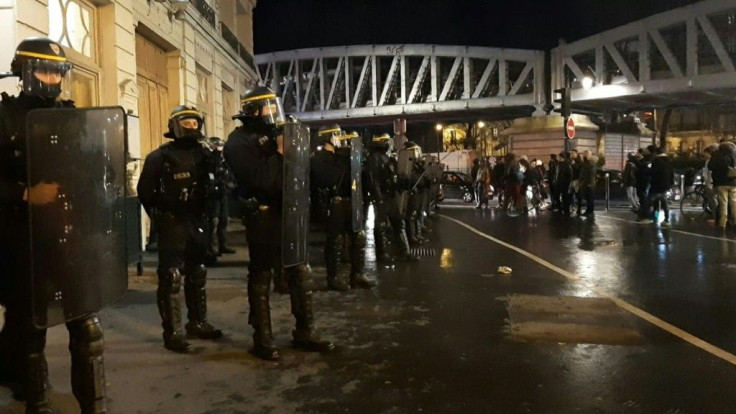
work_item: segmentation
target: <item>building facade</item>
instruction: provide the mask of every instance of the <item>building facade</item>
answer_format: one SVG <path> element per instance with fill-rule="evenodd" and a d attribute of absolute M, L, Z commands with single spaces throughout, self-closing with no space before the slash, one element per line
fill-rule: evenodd
<path fill-rule="evenodd" d="M 205 114 L 205 135 L 225 138 L 235 127 L 232 117 L 239 109 L 239 95 L 258 81 L 253 62 L 253 35 L 252 12 L 258 0 L 0 0 L 0 72 L 8 71 L 17 44 L 27 37 L 48 37 L 61 43 L 69 60 L 75 65 L 71 78 L 71 97 L 78 107 L 101 106 L 122 106 L 128 114 L 129 138 L 128 187 L 133 195 L 142 164 L 147 154 L 161 145 L 171 109 L 180 104 L 195 105 Z M 0 91 L 16 94 L 19 90 L 18 78 L 0 79 Z M 142 224 L 145 235 L 148 224 L 145 219 Z"/>
<path fill-rule="evenodd" d="M 121 105 L 130 116 L 130 155 L 132 160 L 141 159 L 161 144 L 170 110 L 179 104 L 196 105 L 205 115 L 206 135 L 224 137 L 235 127 L 231 118 L 239 109 L 239 95 L 256 82 L 257 76 L 253 66 L 253 45 L 252 12 L 257 0 L 0 0 L 0 71 L 8 70 L 17 44 L 25 38 L 35 36 L 49 37 L 62 44 L 69 59 L 75 66 L 72 77 L 71 97 L 79 107 Z M 16 77 L 0 81 L 0 90 L 15 94 L 19 89 Z"/>

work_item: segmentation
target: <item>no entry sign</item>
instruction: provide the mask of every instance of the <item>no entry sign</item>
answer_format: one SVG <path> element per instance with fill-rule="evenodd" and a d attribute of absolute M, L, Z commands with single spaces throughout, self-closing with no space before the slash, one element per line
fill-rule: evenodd
<path fill-rule="evenodd" d="M 572 139 L 575 137 L 575 125 L 574 121 L 571 117 L 567 119 L 566 125 L 565 134 L 567 138 Z"/>

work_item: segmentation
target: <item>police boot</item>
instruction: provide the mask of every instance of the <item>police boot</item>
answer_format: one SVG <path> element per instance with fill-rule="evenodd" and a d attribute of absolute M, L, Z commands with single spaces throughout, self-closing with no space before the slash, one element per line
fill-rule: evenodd
<path fill-rule="evenodd" d="M 216 339 L 223 336 L 223 332 L 207 322 L 207 311 L 206 278 L 207 272 L 205 267 L 201 265 L 186 269 L 187 279 L 185 285 L 185 298 L 188 311 L 187 315 L 188 321 L 185 327 L 186 332 L 189 337 L 195 337 L 201 339 Z"/>
<path fill-rule="evenodd" d="M 414 262 L 418 261 L 418 257 L 410 252 L 409 243 L 405 230 L 402 226 L 397 230 L 395 230 L 397 242 L 399 246 L 400 256 L 402 260 L 410 262 Z"/>
<path fill-rule="evenodd" d="M 52 413 L 49 406 L 48 397 L 49 386 L 47 381 L 48 379 L 48 372 L 47 363 L 43 351 L 36 353 L 32 353 L 26 356 L 26 371 L 24 383 L 24 395 L 26 402 L 26 414 L 48 414 Z"/>
<path fill-rule="evenodd" d="M 416 231 L 415 237 L 419 244 L 423 244 L 428 240 L 423 236 L 422 232 L 422 228 L 421 219 L 417 218 L 413 221 L 415 221 L 415 233 Z"/>
<path fill-rule="evenodd" d="M 69 323 L 68 328 L 70 335 L 70 350 L 72 362 L 72 389 L 81 409 L 81 414 L 98 414 L 107 412 L 103 352 L 104 346 L 102 326 L 97 315 L 92 316 Z"/>
<path fill-rule="evenodd" d="M 350 285 L 350 289 L 371 289 L 374 285 L 366 276 L 363 272 L 365 261 L 365 255 L 366 237 L 364 231 L 352 233 L 350 250 L 351 262 Z"/>
<path fill-rule="evenodd" d="M 172 268 L 159 273 L 159 285 L 157 291 L 157 302 L 160 315 L 162 319 L 163 334 L 164 344 L 165 348 L 175 352 L 185 352 L 189 350 L 190 344 L 184 338 L 181 327 L 181 311 L 178 296 L 181 284 L 181 275 L 178 269 Z"/>
<path fill-rule="evenodd" d="M 274 292 L 281 294 L 288 294 L 289 290 L 288 283 L 282 268 L 278 266 L 273 277 Z"/>
<path fill-rule="evenodd" d="M 271 281 L 271 275 L 270 271 L 262 271 L 249 275 L 248 280 L 248 296 L 250 309 L 249 316 L 249 324 L 254 327 L 253 340 L 253 347 L 250 351 L 252 354 L 264 360 L 274 361 L 279 359 L 278 349 L 273 345 L 269 301 L 269 293 Z"/>
<path fill-rule="evenodd" d="M 310 288 L 310 275 L 305 265 L 299 265 L 284 270 L 288 273 L 288 278 L 291 295 L 291 308 L 296 320 L 296 329 L 292 331 L 293 339 L 293 346 L 311 352 L 330 352 L 334 350 L 334 344 L 328 341 L 321 340 L 314 332 L 314 321 L 312 307 L 312 292 Z"/>
<path fill-rule="evenodd" d="M 416 221 L 413 216 L 406 219 L 406 228 L 405 232 L 407 235 L 410 246 L 416 246 L 420 244 L 420 242 L 417 237 Z"/>
<path fill-rule="evenodd" d="M 374 223 L 374 235 L 375 253 L 376 261 L 380 263 L 389 263 L 393 261 L 393 259 L 389 253 L 388 245 L 388 241 L 386 237 L 386 231 L 384 223 Z"/>
<path fill-rule="evenodd" d="M 325 263 L 327 275 L 327 284 L 329 290 L 344 291 L 348 290 L 347 286 L 340 282 L 339 277 L 339 268 L 341 263 L 342 249 L 341 247 L 343 239 L 342 235 L 328 235 L 325 247 Z"/>

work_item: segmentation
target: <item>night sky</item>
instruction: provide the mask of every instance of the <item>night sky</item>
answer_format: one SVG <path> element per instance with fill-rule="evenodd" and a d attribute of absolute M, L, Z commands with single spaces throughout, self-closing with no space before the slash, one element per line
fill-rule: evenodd
<path fill-rule="evenodd" d="M 697 0 L 259 0 L 254 13 L 255 53 L 313 47 L 364 44 L 384 44 L 407 43 L 482 46 L 546 50 L 557 46 L 560 38 L 572 41 L 664 11 L 697 2 Z"/>

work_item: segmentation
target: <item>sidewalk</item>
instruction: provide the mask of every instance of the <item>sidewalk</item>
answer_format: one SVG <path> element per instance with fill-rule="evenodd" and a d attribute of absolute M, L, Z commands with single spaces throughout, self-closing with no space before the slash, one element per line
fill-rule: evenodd
<path fill-rule="evenodd" d="M 247 321 L 246 268 L 248 257 L 243 227 L 234 224 L 228 238 L 237 254 L 221 256 L 219 265 L 208 270 L 208 305 L 210 322 L 225 332 L 224 338 L 216 341 L 192 340 L 194 352 L 187 354 L 176 354 L 163 349 L 160 322 L 156 304 L 155 253 L 144 253 L 144 276 L 136 277 L 134 266 L 129 269 L 129 291 L 118 304 L 99 312 L 105 329 L 105 364 L 110 413 L 230 413 L 293 412 L 307 400 L 316 396 L 304 391 L 305 385 L 325 380 L 336 381 L 334 372 L 327 377 L 331 363 L 345 359 L 351 362 L 350 368 L 343 364 L 343 372 L 337 375 L 340 386 L 334 390 L 340 393 L 352 392 L 350 382 L 356 371 L 370 371 L 376 369 L 368 362 L 360 362 L 359 351 L 371 345 L 371 341 L 390 334 L 390 325 L 373 322 L 384 319 L 393 306 L 388 307 L 370 291 L 354 291 L 343 293 L 327 291 L 324 267 L 313 264 L 315 324 L 322 337 L 335 341 L 339 346 L 337 354 L 326 356 L 290 349 L 291 334 L 294 324 L 288 295 L 271 294 L 271 303 L 275 344 L 280 347 L 282 359 L 277 363 L 261 361 L 247 352 L 252 344 L 252 330 Z M 68 336 L 64 326 L 49 329 L 46 351 L 52 388 L 51 399 L 53 408 L 60 413 L 78 413 L 70 385 L 70 361 L 67 349 Z M 8 389 L 0 387 L 0 413 L 23 414 L 23 405 L 13 400 Z M 357 333 L 355 318 L 347 316 L 355 311 L 361 313 L 360 319 L 371 319 L 371 339 Z M 321 244 L 310 246 L 313 262 L 321 262 Z M 182 292 L 182 316 L 187 315 Z M 315 390 L 324 398 L 324 390 Z"/>

